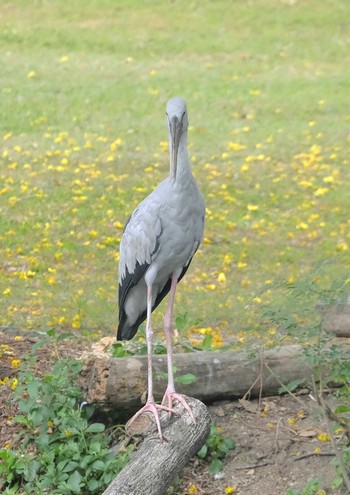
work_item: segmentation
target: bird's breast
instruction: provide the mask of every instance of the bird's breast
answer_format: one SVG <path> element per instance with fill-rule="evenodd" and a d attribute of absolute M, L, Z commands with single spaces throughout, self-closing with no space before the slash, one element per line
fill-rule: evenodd
<path fill-rule="evenodd" d="M 179 201 L 180 202 L 169 203 L 161 213 L 162 232 L 159 239 L 159 248 L 152 258 L 152 265 L 156 265 L 157 272 L 168 276 L 186 266 L 201 240 L 203 232 L 203 227 L 202 212 L 193 205 L 187 205 Z"/>

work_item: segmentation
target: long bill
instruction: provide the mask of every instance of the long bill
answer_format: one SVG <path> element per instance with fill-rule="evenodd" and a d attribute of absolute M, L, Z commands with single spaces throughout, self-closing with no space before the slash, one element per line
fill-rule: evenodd
<path fill-rule="evenodd" d="M 170 122 L 170 176 L 175 182 L 177 172 L 178 154 L 180 139 L 182 131 L 182 123 L 175 115 Z"/>

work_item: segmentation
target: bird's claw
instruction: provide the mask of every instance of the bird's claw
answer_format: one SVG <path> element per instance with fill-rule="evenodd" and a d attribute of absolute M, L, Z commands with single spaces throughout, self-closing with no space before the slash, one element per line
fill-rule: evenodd
<path fill-rule="evenodd" d="M 195 420 L 191 409 L 187 402 L 187 401 L 184 395 L 173 392 L 166 391 L 162 400 L 162 405 L 167 403 L 170 411 L 170 415 L 173 411 L 174 413 L 173 405 L 173 401 L 176 400 L 181 404 L 188 413 L 193 423 L 195 423 Z"/>
<path fill-rule="evenodd" d="M 145 413 L 150 413 L 154 416 L 160 440 L 163 441 L 164 439 L 161 428 L 159 414 L 159 410 L 163 410 L 168 412 L 170 414 L 175 413 L 173 414 L 178 414 L 171 406 L 169 407 L 162 404 L 157 404 L 151 400 L 144 405 L 126 424 L 126 429 L 130 428 L 130 427 L 139 416 Z"/>

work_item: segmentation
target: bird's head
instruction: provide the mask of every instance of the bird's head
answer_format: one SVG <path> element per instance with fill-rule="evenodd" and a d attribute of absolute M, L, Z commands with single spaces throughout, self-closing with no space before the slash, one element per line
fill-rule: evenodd
<path fill-rule="evenodd" d="M 171 175 L 174 180 L 176 179 L 178 152 L 181 136 L 187 133 L 188 125 L 188 120 L 186 104 L 184 100 L 178 97 L 174 97 L 168 101 L 166 108 L 167 121 L 169 133 L 170 155 L 170 165 Z"/>

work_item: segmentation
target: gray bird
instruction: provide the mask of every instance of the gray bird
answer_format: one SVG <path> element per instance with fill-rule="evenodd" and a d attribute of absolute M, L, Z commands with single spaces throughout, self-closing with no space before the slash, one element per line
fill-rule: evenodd
<path fill-rule="evenodd" d="M 166 111 L 169 139 L 170 165 L 170 174 L 154 191 L 139 204 L 130 217 L 125 226 L 120 245 L 119 274 L 119 321 L 117 340 L 132 339 L 141 323 L 146 319 L 146 334 L 148 354 L 148 396 L 146 405 L 129 420 L 128 426 L 142 413 L 149 412 L 154 415 L 160 438 L 162 437 L 158 411 L 162 409 L 173 413 L 173 400 L 179 401 L 194 420 L 191 410 L 183 396 L 175 391 L 172 361 L 172 317 L 176 286 L 185 274 L 195 253 L 199 246 L 203 236 L 205 204 L 191 171 L 188 157 L 187 146 L 188 117 L 185 101 L 175 96 L 167 102 Z M 164 329 L 166 337 L 168 376 L 168 385 L 161 404 L 155 404 L 153 393 L 152 362 L 152 335 L 151 313 L 169 292 L 169 299 L 164 319 Z"/>

